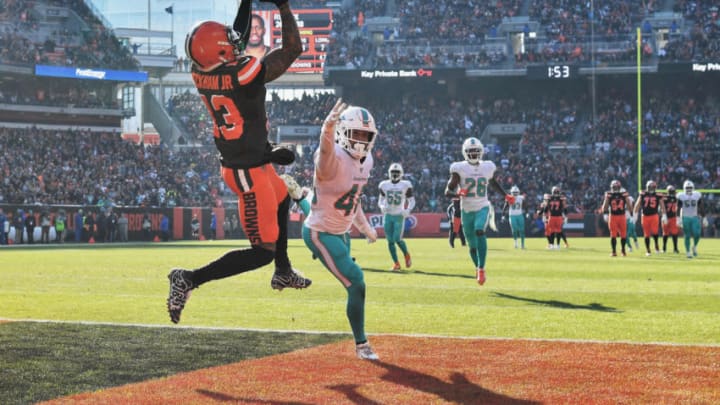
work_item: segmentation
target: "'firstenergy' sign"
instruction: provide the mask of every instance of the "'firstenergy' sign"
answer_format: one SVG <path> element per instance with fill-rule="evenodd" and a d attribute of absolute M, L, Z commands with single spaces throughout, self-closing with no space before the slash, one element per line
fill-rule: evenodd
<path fill-rule="evenodd" d="M 148 73 L 141 71 L 125 71 L 102 69 L 95 69 L 75 67 L 67 67 L 40 65 L 35 65 L 35 75 L 40 76 L 58 77 L 80 79 L 120 81 L 131 82 L 148 82 Z"/>

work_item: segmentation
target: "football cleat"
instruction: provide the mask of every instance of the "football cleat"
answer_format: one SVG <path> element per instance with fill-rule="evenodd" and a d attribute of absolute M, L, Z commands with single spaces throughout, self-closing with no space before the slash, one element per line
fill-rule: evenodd
<path fill-rule="evenodd" d="M 698 256 L 697 250 L 697 246 L 696 245 L 692 247 L 692 253 L 694 257 Z"/>
<path fill-rule="evenodd" d="M 309 287 L 313 282 L 309 279 L 304 277 L 300 272 L 293 268 L 288 271 L 282 272 L 276 267 L 275 272 L 271 280 L 271 285 L 272 289 L 281 291 L 285 288 L 303 289 Z"/>
<path fill-rule="evenodd" d="M 478 268 L 477 271 L 477 281 L 479 285 L 483 285 L 484 284 L 486 280 L 485 271 L 483 268 Z"/>
<path fill-rule="evenodd" d="M 400 263 L 399 262 L 395 262 L 391 270 L 394 271 L 400 271 L 401 269 Z"/>
<path fill-rule="evenodd" d="M 379 360 L 379 356 L 375 353 L 368 342 L 356 345 L 356 353 L 359 358 L 365 360 Z"/>
<path fill-rule="evenodd" d="M 301 187 L 296 181 L 293 177 L 287 174 L 280 175 L 286 185 L 288 190 L 288 193 L 293 200 L 298 200 L 302 199 L 302 194 L 303 192 Z"/>
<path fill-rule="evenodd" d="M 404 259 L 405 257 L 405 264 L 406 268 L 410 268 L 412 266 L 412 262 L 410 254 L 408 253 L 409 254 L 405 254 Z"/>
<path fill-rule="evenodd" d="M 169 296 L 167 300 L 167 308 L 172 322 L 177 324 L 180 320 L 181 313 L 186 303 L 190 296 L 192 290 L 196 287 L 189 277 L 190 271 L 179 269 L 173 269 L 168 275 L 170 286 Z"/>

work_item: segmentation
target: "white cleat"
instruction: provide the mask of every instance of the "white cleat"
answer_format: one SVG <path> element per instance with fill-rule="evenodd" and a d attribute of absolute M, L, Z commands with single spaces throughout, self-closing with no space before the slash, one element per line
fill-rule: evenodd
<path fill-rule="evenodd" d="M 368 342 L 356 345 L 356 353 L 359 358 L 365 360 L 379 360 L 379 356 L 375 353 Z"/>

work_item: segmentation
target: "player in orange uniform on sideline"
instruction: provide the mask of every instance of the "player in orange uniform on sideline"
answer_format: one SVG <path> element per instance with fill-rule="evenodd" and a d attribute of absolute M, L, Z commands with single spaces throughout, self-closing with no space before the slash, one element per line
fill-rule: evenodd
<path fill-rule="evenodd" d="M 675 187 L 670 184 L 667 188 L 667 194 L 663 196 L 662 201 L 663 209 L 664 213 L 662 217 L 661 222 L 663 237 L 663 246 L 662 251 L 663 253 L 667 252 L 667 242 L 669 237 L 672 237 L 673 247 L 673 253 L 679 254 L 678 243 L 679 230 L 678 223 L 680 219 L 678 215 L 679 210 Z"/>
<path fill-rule="evenodd" d="M 603 215 L 604 219 L 608 224 L 611 241 L 612 257 L 617 256 L 617 238 L 620 237 L 621 247 L 621 252 L 622 256 L 626 256 L 625 246 L 627 235 L 627 229 L 626 212 L 631 206 L 628 193 L 622 189 L 621 183 L 617 180 L 613 180 L 610 185 L 610 191 L 605 192 L 604 199 L 600 210 Z M 607 211 L 609 208 L 609 216 Z"/>
<path fill-rule="evenodd" d="M 560 249 L 560 240 L 563 239 L 566 248 L 569 247 L 567 240 L 563 232 L 563 226 L 567 221 L 567 204 L 566 197 L 562 195 L 559 187 L 553 186 L 551 190 L 551 194 L 544 208 L 545 213 L 549 216 L 547 224 L 551 236 L 549 241 L 551 246 L 550 249 Z"/>
<path fill-rule="evenodd" d="M 650 238 L 652 237 L 654 241 L 655 252 L 660 254 L 659 243 L 659 233 L 660 213 L 665 214 L 662 210 L 661 196 L 656 193 L 656 182 L 650 179 L 646 184 L 646 189 L 640 193 L 633 209 L 633 214 L 636 219 L 639 212 L 642 207 L 642 225 L 646 249 L 646 256 L 651 256 Z"/>

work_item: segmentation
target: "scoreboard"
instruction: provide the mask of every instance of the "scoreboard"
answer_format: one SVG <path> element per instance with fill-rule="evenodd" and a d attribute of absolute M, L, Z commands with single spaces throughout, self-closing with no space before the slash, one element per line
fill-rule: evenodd
<path fill-rule="evenodd" d="M 303 49 L 302 53 L 296 60 L 288 70 L 288 72 L 299 73 L 322 73 L 325 61 L 327 48 L 332 28 L 332 9 L 300 9 L 293 10 L 299 30 Z M 271 28 L 269 30 L 271 45 L 274 48 L 282 45 L 282 27 L 280 13 L 276 10 L 270 12 L 271 23 L 266 25 Z"/>

